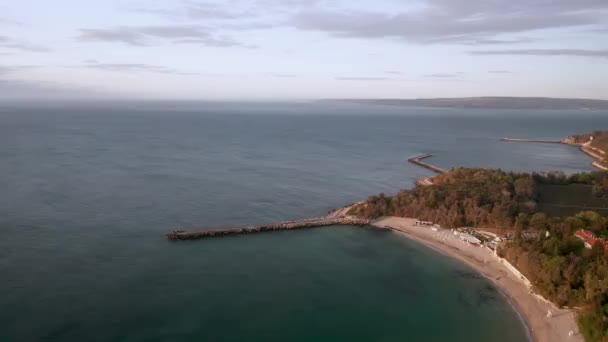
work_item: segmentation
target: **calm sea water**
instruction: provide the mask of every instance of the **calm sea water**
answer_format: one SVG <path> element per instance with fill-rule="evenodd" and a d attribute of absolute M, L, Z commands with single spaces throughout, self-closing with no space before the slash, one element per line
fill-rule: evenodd
<path fill-rule="evenodd" d="M 420 153 L 435 153 L 432 162 L 443 167 L 464 166 L 497 167 L 512 170 L 537 170 L 590 171 L 590 158 L 568 146 L 497 142 L 504 136 L 560 139 L 569 134 L 608 127 L 608 113 L 572 112 L 531 112 L 439 110 L 328 103 L 126 103 L 114 105 L 84 104 L 34 108 L 0 105 L 0 341 L 505 341 L 523 341 L 526 335 L 520 320 L 496 289 L 469 268 L 434 251 L 390 233 L 343 227 L 256 235 L 187 243 L 168 243 L 162 235 L 176 227 L 265 222 L 316 215 L 381 191 L 392 194 L 428 172 L 405 162 L 407 158 Z"/>

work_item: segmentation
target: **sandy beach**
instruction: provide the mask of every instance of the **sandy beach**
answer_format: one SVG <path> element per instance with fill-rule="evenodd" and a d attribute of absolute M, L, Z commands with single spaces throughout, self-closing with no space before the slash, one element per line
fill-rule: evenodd
<path fill-rule="evenodd" d="M 394 231 L 416 241 L 423 243 L 442 252 L 447 255 L 465 262 L 489 279 L 501 290 L 520 314 L 530 333 L 533 341 L 542 342 L 583 341 L 582 337 L 578 332 L 573 311 L 558 308 L 543 298 L 531 292 L 525 282 L 508 269 L 493 252 L 483 247 L 470 246 L 462 241 L 449 230 L 443 229 L 434 231 L 427 227 L 415 226 L 415 219 L 395 217 L 385 217 L 375 221 L 374 226 L 390 228 Z M 550 309 L 552 317 L 546 317 Z M 574 336 L 568 336 L 572 330 Z"/>

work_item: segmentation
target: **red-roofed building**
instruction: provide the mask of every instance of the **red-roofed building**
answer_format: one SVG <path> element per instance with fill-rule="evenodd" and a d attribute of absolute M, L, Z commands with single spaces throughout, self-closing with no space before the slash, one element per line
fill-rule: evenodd
<path fill-rule="evenodd" d="M 574 236 L 582 240 L 583 241 L 586 248 L 591 249 L 596 243 L 600 243 L 604 246 L 604 250 L 608 253 L 608 241 L 605 240 L 600 238 L 597 238 L 593 232 L 586 230 L 582 229 L 575 231 Z"/>
<path fill-rule="evenodd" d="M 576 231 L 574 235 L 582 239 L 595 239 L 596 237 L 594 233 L 588 230 L 582 229 L 580 229 Z"/>
<path fill-rule="evenodd" d="M 590 231 L 582 229 L 578 230 L 574 233 L 574 236 L 580 239 L 584 242 L 586 248 L 591 249 L 595 242 L 596 238 L 594 233 Z"/>

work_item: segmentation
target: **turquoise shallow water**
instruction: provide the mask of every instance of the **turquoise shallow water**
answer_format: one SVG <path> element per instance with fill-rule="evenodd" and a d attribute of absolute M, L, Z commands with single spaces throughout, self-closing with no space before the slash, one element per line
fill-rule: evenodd
<path fill-rule="evenodd" d="M 589 158 L 566 146 L 498 143 L 497 136 L 523 136 L 554 138 L 608 126 L 606 113 L 466 112 L 332 104 L 199 104 L 84 105 L 50 109 L 0 107 L 0 255 L 0 341 L 308 341 L 312 340 L 389 341 L 521 341 L 525 331 L 512 309 L 487 281 L 461 264 L 420 245 L 389 233 L 345 227 L 265 234 L 188 243 L 168 243 L 162 235 L 175 227 L 265 222 L 316 215 L 374 193 L 408 187 L 426 171 L 405 163 L 406 157 L 427 152 L 437 154 L 433 162 L 443 167 L 458 165 L 490 166 L 518 170 L 589 170 Z"/>
<path fill-rule="evenodd" d="M 13 317 L 38 317 L 35 329 L 31 329 L 32 321 L 7 321 L 19 338 L 40 338 L 53 340 L 182 341 L 242 341 L 246 340 L 269 341 L 447 341 L 522 341 L 525 337 L 520 322 L 499 293 L 475 272 L 427 248 L 389 233 L 359 228 L 337 227 L 316 230 L 266 234 L 165 246 L 161 243 L 144 253 L 113 256 L 114 261 L 83 265 L 80 274 L 64 274 L 58 285 L 47 284 L 28 307 L 23 305 L 24 298 L 14 298 L 9 302 Z"/>

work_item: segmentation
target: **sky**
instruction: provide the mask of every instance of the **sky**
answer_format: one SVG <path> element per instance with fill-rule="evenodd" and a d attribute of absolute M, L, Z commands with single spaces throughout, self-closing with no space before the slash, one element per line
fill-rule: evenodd
<path fill-rule="evenodd" d="M 223 100 L 228 99 L 265 100 L 336 98 L 418 98 L 484 96 L 537 96 L 608 99 L 608 0 L 331 0 L 86 0 L 0 0 L 0 99 L 29 98 L 109 98 Z"/>

